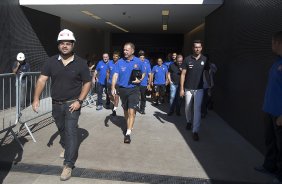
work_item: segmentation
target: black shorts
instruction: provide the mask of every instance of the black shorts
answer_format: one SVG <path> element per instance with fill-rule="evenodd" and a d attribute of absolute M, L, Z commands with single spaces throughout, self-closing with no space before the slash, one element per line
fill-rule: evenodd
<path fill-rule="evenodd" d="M 133 109 L 137 110 L 139 103 L 140 90 L 139 87 L 129 88 L 125 88 L 121 87 L 119 88 L 120 98 L 122 102 L 122 106 L 124 110 Z"/>
<path fill-rule="evenodd" d="M 108 95 L 112 96 L 111 84 L 108 83 L 107 86 L 108 91 Z M 117 84 L 115 85 L 116 93 L 118 96 L 119 94 L 119 86 Z"/>
<path fill-rule="evenodd" d="M 166 85 L 164 84 L 162 85 L 154 85 L 153 90 L 154 93 L 159 93 L 160 95 L 164 95 L 166 91 Z"/>

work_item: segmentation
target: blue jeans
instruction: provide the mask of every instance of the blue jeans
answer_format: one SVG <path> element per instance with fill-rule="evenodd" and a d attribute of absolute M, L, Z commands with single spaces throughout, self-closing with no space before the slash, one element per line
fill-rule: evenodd
<path fill-rule="evenodd" d="M 80 109 L 71 113 L 69 110 L 69 106 L 74 102 L 67 102 L 69 103 L 59 104 L 53 104 L 52 107 L 52 116 L 54 117 L 60 136 L 60 143 L 65 150 L 65 156 L 64 165 L 66 165 L 70 167 L 73 167 L 77 158 L 78 154 L 78 121 L 80 114 Z"/>
<path fill-rule="evenodd" d="M 181 99 L 179 95 L 181 95 L 178 93 L 180 93 L 179 89 L 179 85 L 176 85 L 172 83 L 171 85 L 170 83 L 170 98 L 169 103 L 170 101 L 170 107 L 169 112 L 174 112 L 175 107 L 176 108 L 176 112 L 179 113 L 180 111 L 181 103 Z"/>
<path fill-rule="evenodd" d="M 99 83 L 97 85 L 97 106 L 100 105 L 102 106 L 103 104 L 102 96 L 103 94 L 103 89 L 105 89 L 106 99 L 106 105 L 110 105 L 110 100 L 107 90 L 107 85 L 103 85 Z"/>

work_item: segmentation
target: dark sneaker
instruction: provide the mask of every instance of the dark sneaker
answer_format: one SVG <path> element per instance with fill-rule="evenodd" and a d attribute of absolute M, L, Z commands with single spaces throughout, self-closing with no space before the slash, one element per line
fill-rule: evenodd
<path fill-rule="evenodd" d="M 129 144 L 130 144 L 131 141 L 130 136 L 131 135 L 126 135 L 124 139 L 124 143 Z"/>
<path fill-rule="evenodd" d="M 171 112 L 167 113 L 168 116 L 174 115 L 173 114 L 172 110 Z"/>
<path fill-rule="evenodd" d="M 197 132 L 194 132 L 192 136 L 193 140 L 195 141 L 199 141 L 199 136 Z"/>
<path fill-rule="evenodd" d="M 188 122 L 186 126 L 186 130 L 191 130 L 192 128 L 192 123 Z"/>
<path fill-rule="evenodd" d="M 72 168 L 67 166 L 66 165 L 63 169 L 63 170 L 61 174 L 60 179 L 61 181 L 65 181 L 71 178 Z"/>
<path fill-rule="evenodd" d="M 112 116 L 116 116 L 116 111 L 114 109 L 112 112 Z"/>
<path fill-rule="evenodd" d="M 144 110 L 140 110 L 140 114 L 145 114 L 145 111 Z"/>

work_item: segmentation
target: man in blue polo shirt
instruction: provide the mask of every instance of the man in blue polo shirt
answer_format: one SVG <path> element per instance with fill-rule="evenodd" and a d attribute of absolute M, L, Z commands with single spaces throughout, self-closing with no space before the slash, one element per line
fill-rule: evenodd
<path fill-rule="evenodd" d="M 130 137 L 134 122 L 137 108 L 139 103 L 139 97 L 140 93 L 139 86 L 141 82 L 145 76 L 146 71 L 144 66 L 140 59 L 134 56 L 135 45 L 129 42 L 124 45 L 123 53 L 124 51 L 124 57 L 120 59 L 116 67 L 116 70 L 112 80 L 112 94 L 114 95 L 116 94 L 116 90 L 115 86 L 118 81 L 119 91 L 125 118 L 127 123 L 127 130 L 124 139 L 124 143 L 128 144 L 132 141 Z M 137 75 L 138 71 L 141 73 L 141 76 Z"/>
<path fill-rule="evenodd" d="M 108 108 L 110 104 L 110 100 L 109 96 L 107 92 L 107 84 L 106 80 L 107 70 L 109 59 L 109 55 L 108 53 L 104 53 L 103 56 L 103 60 L 99 61 L 95 70 L 93 77 L 93 81 L 96 81 L 97 83 L 97 105 L 96 110 L 102 110 L 103 108 L 103 103 L 102 99 L 103 91 L 105 88 L 106 98 L 106 107 Z M 98 78 L 97 76 L 98 74 Z"/>
<path fill-rule="evenodd" d="M 110 96 L 111 100 L 113 103 L 112 115 L 115 116 L 116 116 L 116 111 L 118 107 L 119 99 L 118 84 L 116 84 L 116 87 L 115 87 L 117 91 L 115 95 L 112 95 L 111 93 L 112 89 L 111 88 L 112 82 L 112 78 L 115 72 L 116 66 L 120 57 L 120 52 L 116 51 L 114 51 L 113 54 L 113 60 L 111 61 L 109 61 L 107 69 L 107 81 L 108 95 Z"/>
<path fill-rule="evenodd" d="M 168 83 L 168 76 L 167 78 L 168 73 L 168 69 L 164 64 L 163 66 L 163 62 L 162 58 L 158 58 L 157 61 L 157 65 L 153 67 L 152 72 L 151 79 L 152 77 L 151 81 L 153 81 L 153 87 L 155 95 L 155 105 L 158 105 L 160 99 L 161 104 L 162 103 L 164 103 L 164 97 L 166 90 L 166 86 Z"/>
<path fill-rule="evenodd" d="M 170 65 L 176 62 L 177 54 L 176 52 L 173 52 L 170 59 L 170 56 L 168 59 L 170 60 L 165 61 L 163 64 L 163 65 L 167 66 L 168 69 Z"/>
<path fill-rule="evenodd" d="M 268 82 L 265 94 L 264 101 L 263 110 L 265 113 L 264 121 L 265 127 L 265 138 L 266 152 L 264 162 L 262 168 L 254 168 L 258 171 L 266 173 L 271 173 L 276 175 L 278 180 L 282 183 L 282 105 L 281 101 L 282 97 L 282 30 L 273 35 L 272 42 L 272 51 L 278 56 L 271 68 L 269 74 Z"/>
<path fill-rule="evenodd" d="M 151 81 L 150 83 L 151 75 L 151 66 L 149 60 L 148 61 L 145 57 L 145 52 L 142 50 L 140 50 L 138 54 L 139 55 L 139 59 L 143 62 L 146 72 L 145 76 L 141 83 L 140 84 L 140 97 L 141 95 L 140 102 L 140 114 L 145 114 L 146 100 L 146 92 L 147 90 L 151 91 Z"/>

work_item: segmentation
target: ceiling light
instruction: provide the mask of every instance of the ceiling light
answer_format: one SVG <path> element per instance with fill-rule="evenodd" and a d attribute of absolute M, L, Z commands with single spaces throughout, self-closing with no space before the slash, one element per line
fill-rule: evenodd
<path fill-rule="evenodd" d="M 110 25 L 125 32 L 129 32 L 129 31 L 121 27 L 110 22 L 105 22 L 105 23 Z"/>
<path fill-rule="evenodd" d="M 162 15 L 164 16 L 168 16 L 169 14 L 169 10 L 162 10 Z"/>
<path fill-rule="evenodd" d="M 83 13 L 90 16 L 94 16 L 93 15 L 91 12 L 87 11 L 80 11 Z"/>
<path fill-rule="evenodd" d="M 98 20 L 102 18 L 96 15 L 92 15 L 92 17 Z"/>

